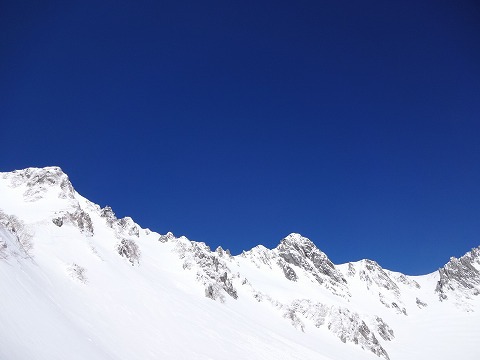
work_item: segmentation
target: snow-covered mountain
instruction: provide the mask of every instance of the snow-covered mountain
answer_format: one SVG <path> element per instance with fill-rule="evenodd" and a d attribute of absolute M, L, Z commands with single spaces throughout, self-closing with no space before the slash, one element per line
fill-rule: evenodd
<path fill-rule="evenodd" d="M 458 259 L 453 258 L 438 271 L 422 276 L 409 276 L 384 269 L 376 261 L 368 260 L 336 265 L 310 240 L 298 234 L 289 234 L 273 249 L 258 246 L 235 257 L 220 247 L 213 251 L 205 244 L 168 233 L 164 235 L 142 228 L 129 217 L 118 219 L 110 206 L 102 208 L 79 195 L 59 167 L 29 169 L 0 174 L 0 359 L 237 359 L 450 359 L 454 356 L 465 360 L 480 358 L 480 246 Z"/>

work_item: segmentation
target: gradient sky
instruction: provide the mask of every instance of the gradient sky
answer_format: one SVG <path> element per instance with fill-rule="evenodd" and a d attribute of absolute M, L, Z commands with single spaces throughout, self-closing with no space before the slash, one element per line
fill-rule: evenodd
<path fill-rule="evenodd" d="M 0 8 L 0 172 L 34 166 L 60 165 L 69 176 L 78 192 L 102 206 L 111 205 L 118 217 L 131 216 L 142 226 L 164 233 L 168 231 L 239 253 L 260 243 L 272 248 L 289 232 L 298 232 L 312 239 L 336 264 L 369 257 L 387 268 L 410 274 L 422 274 L 436 270 L 452 256 L 460 256 L 480 243 L 480 9 L 477 1 L 337 1 L 57 1 L 2 1 Z"/>

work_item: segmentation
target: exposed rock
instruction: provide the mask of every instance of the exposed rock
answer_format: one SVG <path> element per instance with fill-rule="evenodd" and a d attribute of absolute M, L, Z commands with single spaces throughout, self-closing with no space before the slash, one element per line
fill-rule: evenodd
<path fill-rule="evenodd" d="M 138 225 L 134 222 L 132 218 L 126 217 L 118 219 L 110 206 L 106 206 L 100 210 L 100 216 L 105 219 L 107 225 L 114 230 L 118 238 L 122 238 L 132 236 L 139 237 L 140 233 L 140 229 Z"/>
<path fill-rule="evenodd" d="M 447 300 L 451 296 L 461 303 L 463 303 L 472 297 L 480 294 L 480 247 L 477 247 L 459 258 L 452 257 L 446 265 L 438 270 L 439 278 L 435 291 L 438 294 L 440 301 Z"/>
<path fill-rule="evenodd" d="M 59 227 L 63 226 L 63 217 L 58 217 L 53 219 L 52 220 L 52 221 L 55 225 Z"/>
<path fill-rule="evenodd" d="M 419 308 L 423 308 L 428 306 L 428 304 L 422 301 L 417 297 L 416 299 L 416 303 Z"/>
<path fill-rule="evenodd" d="M 231 261 L 230 257 L 220 256 L 216 252 L 212 252 L 208 246 L 204 243 L 190 241 L 185 238 L 179 238 L 175 249 L 181 259 L 184 259 L 183 269 L 197 269 L 197 280 L 201 282 L 205 287 L 205 295 L 214 300 L 226 301 L 222 292 L 224 292 L 234 299 L 238 298 L 237 291 L 234 286 L 232 280 L 234 276 L 227 265 L 226 261 Z"/>
<path fill-rule="evenodd" d="M 348 265 L 348 271 L 347 275 L 350 277 L 351 277 L 355 276 L 356 272 L 356 270 L 354 264 L 350 263 Z"/>
<path fill-rule="evenodd" d="M 129 239 L 122 239 L 118 245 L 117 246 L 117 252 L 122 256 L 128 259 L 132 265 L 132 266 L 136 264 L 135 263 L 136 261 L 139 265 L 139 262 L 141 254 L 140 250 L 138 246 L 133 240 Z"/>
<path fill-rule="evenodd" d="M 10 176 L 10 183 L 12 187 L 17 187 L 23 185 L 27 186 L 23 195 L 25 200 L 30 202 L 40 200 L 50 189 L 57 188 L 59 189 L 58 197 L 73 199 L 74 197 L 74 189 L 66 174 L 58 167 L 47 167 L 43 168 L 29 168 L 22 170 L 16 170 L 3 176 Z"/>
<path fill-rule="evenodd" d="M 389 325 L 384 322 L 382 318 L 375 316 L 376 328 L 377 333 L 385 340 L 387 341 L 391 341 L 395 336 L 394 337 L 394 332 L 389 326 Z"/>
<path fill-rule="evenodd" d="M 109 227 L 113 227 L 113 225 L 117 220 L 115 214 L 110 206 L 106 206 L 100 210 L 100 216 L 105 219 L 106 222 Z"/>
<path fill-rule="evenodd" d="M 90 215 L 81 209 L 78 209 L 77 211 L 73 213 L 69 213 L 69 220 L 80 229 L 81 232 L 85 234 L 85 235 L 92 236 L 94 232 L 92 220 L 91 221 Z"/>
<path fill-rule="evenodd" d="M 218 246 L 216 250 L 215 251 L 219 257 L 231 257 L 231 254 L 229 249 L 224 250 L 221 246 Z"/>
<path fill-rule="evenodd" d="M 360 272 L 360 277 L 367 285 L 368 289 L 372 284 L 376 284 L 380 288 L 390 290 L 398 297 L 400 293 L 398 286 L 388 275 L 379 264 L 374 261 L 370 260 L 362 260 L 364 267 Z"/>
<path fill-rule="evenodd" d="M 382 357 L 388 360 L 389 357 L 386 351 L 380 344 L 375 335 L 357 313 L 353 313 L 345 308 L 338 308 L 333 310 L 331 316 L 332 318 L 329 323 L 328 328 L 332 331 L 344 342 L 349 341 L 359 345 L 364 349 L 368 350 L 380 357 Z"/>
<path fill-rule="evenodd" d="M 298 277 L 294 270 L 290 267 L 288 263 L 282 259 L 278 259 L 278 260 L 277 264 L 280 266 L 283 271 L 286 278 L 291 281 L 297 281 Z"/>
<path fill-rule="evenodd" d="M 402 307 L 398 305 L 395 301 L 390 301 L 389 298 L 391 297 L 387 297 L 384 293 L 380 292 L 379 291 L 378 296 L 380 301 L 385 307 L 394 309 L 398 315 L 399 314 L 407 315 L 406 307 L 402 306 Z"/>
<path fill-rule="evenodd" d="M 175 236 L 170 232 L 166 232 L 168 233 L 164 235 L 160 235 L 158 241 L 162 242 L 163 243 L 167 243 L 165 242 L 171 241 L 175 239 Z"/>
<path fill-rule="evenodd" d="M 401 275 L 396 276 L 396 280 L 399 282 L 409 286 L 412 287 L 419 289 L 421 288 L 420 284 L 416 281 L 410 278 L 403 274 L 399 274 Z"/>
<path fill-rule="evenodd" d="M 74 226 L 79 229 L 82 234 L 89 236 L 93 236 L 94 232 L 93 224 L 90 215 L 79 207 L 73 212 L 68 212 L 64 211 L 59 213 L 58 212 L 56 217 L 52 219 L 52 222 L 59 227 L 63 226 L 66 223 L 72 224 Z"/>
<path fill-rule="evenodd" d="M 295 309 L 293 308 L 287 308 L 287 309 L 283 315 L 283 317 L 289 319 L 294 327 L 304 332 L 305 325 L 304 324 L 297 314 Z"/>
<path fill-rule="evenodd" d="M 129 217 L 125 217 L 120 219 L 116 222 L 117 231 L 122 234 L 127 234 L 125 235 L 139 237 L 139 228 L 137 224 Z"/>
<path fill-rule="evenodd" d="M 66 175 L 64 174 L 65 176 L 61 178 L 60 187 L 62 191 L 59 195 L 60 198 L 68 198 L 73 199 L 74 197 L 74 189 L 71 183 Z"/>
<path fill-rule="evenodd" d="M 20 219 L 14 215 L 9 215 L 0 210 L 0 227 L 10 234 L 7 238 L 15 239 L 8 244 L 5 238 L 1 240 L 1 251 L 3 258 L 7 258 L 9 253 L 14 256 L 18 256 L 26 258 L 31 258 L 31 252 L 33 249 L 33 243 L 32 241 L 33 233 L 29 227 Z"/>
<path fill-rule="evenodd" d="M 7 259 L 8 257 L 7 249 L 8 247 L 5 240 L 3 240 L 0 236 L 0 259 Z"/>
<path fill-rule="evenodd" d="M 313 276 L 317 282 L 330 290 L 333 294 L 343 296 L 347 295 L 350 296 L 347 286 L 347 282 L 341 273 L 328 258 L 325 254 L 318 249 L 312 241 L 298 234 L 291 234 L 282 240 L 275 250 L 277 251 L 279 256 L 287 263 L 298 267 L 304 270 Z M 290 270 L 285 271 L 285 267 L 280 264 L 287 278 L 293 274 Z"/>
<path fill-rule="evenodd" d="M 243 258 L 247 258 L 256 265 L 257 269 L 265 265 L 272 269 L 272 263 L 274 264 L 278 259 L 278 255 L 273 251 L 267 248 L 262 245 L 258 245 L 248 251 L 243 251 L 241 255 Z"/>
<path fill-rule="evenodd" d="M 86 271 L 86 269 L 79 265 L 75 263 L 72 264 L 72 265 L 67 268 L 69 275 L 74 279 L 79 281 L 84 284 L 88 283 L 87 282 Z"/>
<path fill-rule="evenodd" d="M 396 282 L 395 273 L 383 269 L 377 262 L 370 260 L 362 260 L 348 267 L 351 268 L 356 268 L 360 280 L 364 283 L 366 288 L 374 294 L 378 294 L 378 298 L 381 304 L 396 311 L 399 314 L 407 315 L 407 311 L 405 306 L 402 301 L 400 289 Z M 405 278 L 404 281 L 409 283 L 409 279 Z"/>
<path fill-rule="evenodd" d="M 393 337 L 393 331 L 380 317 L 375 317 L 371 329 L 367 324 L 368 320 L 363 318 L 357 313 L 353 312 L 346 308 L 334 306 L 328 306 L 308 300 L 295 300 L 288 308 L 289 318 L 299 324 L 303 324 L 291 313 L 300 314 L 306 318 L 313 320 L 316 327 L 318 327 L 326 325 L 328 329 L 334 333 L 343 342 L 351 342 L 360 346 L 364 349 L 368 350 L 385 359 L 389 359 L 387 352 L 380 344 L 375 335 L 375 330 L 385 341 L 390 341 Z"/>
<path fill-rule="evenodd" d="M 222 292 L 222 288 L 216 284 L 211 284 L 213 283 L 206 285 L 205 292 L 205 296 L 213 300 L 217 300 L 223 303 L 225 302 L 225 297 Z"/>

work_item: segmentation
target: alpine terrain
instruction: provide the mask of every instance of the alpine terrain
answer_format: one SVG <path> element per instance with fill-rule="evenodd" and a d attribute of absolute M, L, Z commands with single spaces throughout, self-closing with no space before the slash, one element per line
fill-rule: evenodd
<path fill-rule="evenodd" d="M 235 256 L 220 247 L 212 251 L 206 244 L 169 233 L 161 234 L 143 228 L 128 217 L 118 219 L 110 206 L 101 207 L 78 194 L 64 172 L 58 167 L 24 169 L 0 174 L 0 360 L 103 359 L 107 360 L 156 359 L 284 359 L 349 360 L 480 359 L 480 247 L 473 249 L 460 258 L 453 258 L 439 270 L 422 276 L 409 276 L 385 269 L 372 259 L 336 265 L 309 239 L 295 233 L 285 236 L 273 250 L 260 245 Z"/>

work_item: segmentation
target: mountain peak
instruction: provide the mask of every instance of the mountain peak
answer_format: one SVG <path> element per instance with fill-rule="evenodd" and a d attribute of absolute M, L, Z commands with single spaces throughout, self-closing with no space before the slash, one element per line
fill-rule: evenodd
<path fill-rule="evenodd" d="M 465 298 L 480 295 L 480 246 L 473 249 L 459 258 L 451 257 L 448 263 L 438 270 L 439 275 L 439 279 L 435 290 L 438 294 L 441 301 L 448 299 L 449 295 L 453 295 L 456 299 L 458 304 L 463 305 L 468 311 L 470 308 L 464 301 Z"/>
<path fill-rule="evenodd" d="M 296 233 L 292 233 L 281 240 L 279 244 L 276 248 L 280 253 L 296 253 L 302 257 L 307 258 L 318 258 L 322 260 L 322 261 L 326 260 L 330 261 L 325 253 L 320 250 L 309 238 L 305 237 L 300 234 Z"/>
<path fill-rule="evenodd" d="M 49 166 L 41 168 L 32 167 L 21 170 L 15 170 L 11 172 L 3 173 L 1 177 L 6 180 L 10 180 L 10 186 L 14 188 L 25 186 L 24 200 L 29 201 L 35 201 L 41 199 L 45 193 L 49 191 L 49 189 L 59 187 L 60 191 L 58 195 L 61 198 L 74 198 L 74 189 L 68 177 L 59 166 Z"/>
<path fill-rule="evenodd" d="M 311 240 L 296 233 L 292 233 L 282 240 L 275 250 L 283 260 L 289 264 L 299 267 L 311 274 L 316 280 L 320 284 L 327 287 L 334 293 L 343 296 L 350 293 L 346 287 L 346 281 L 342 274 L 337 270 L 326 254 L 321 251 Z"/>
<path fill-rule="evenodd" d="M 305 237 L 298 233 L 291 233 L 288 235 L 283 239 L 282 239 L 277 247 L 277 249 L 281 248 L 290 247 L 295 248 L 295 249 L 300 251 L 301 250 L 310 252 L 312 248 L 318 249 L 314 243 L 309 239 Z"/>
<path fill-rule="evenodd" d="M 4 178 L 9 176 L 26 178 L 29 179 L 36 176 L 48 176 L 59 177 L 63 175 L 67 176 L 59 166 L 48 166 L 46 167 L 31 167 L 23 169 L 19 169 L 8 172 L 2 173 L 4 174 Z"/>

